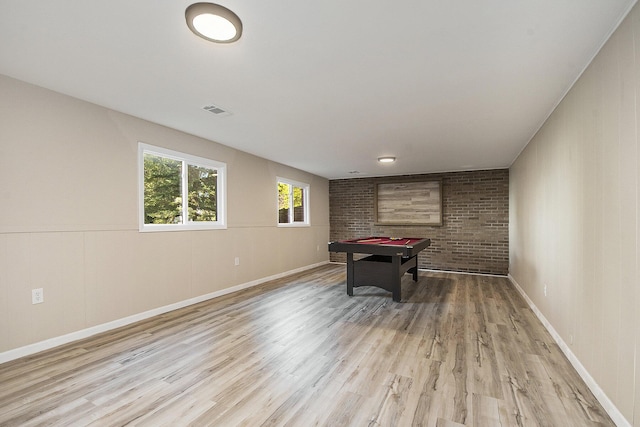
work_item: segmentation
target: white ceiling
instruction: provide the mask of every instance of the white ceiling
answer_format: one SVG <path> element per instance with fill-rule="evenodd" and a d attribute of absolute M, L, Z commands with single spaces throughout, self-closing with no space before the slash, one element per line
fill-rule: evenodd
<path fill-rule="evenodd" d="M 0 73 L 280 162 L 330 179 L 509 167 L 636 0 L 407 0 L 403 1 L 359 0 L 288 1 L 284 0 L 218 0 L 242 18 L 244 30 L 241 40 L 231 45 L 213 44 L 195 36 L 186 26 L 184 12 L 190 0 L 0 0 Z M 233 114 L 219 118 L 201 108 L 213 102 Z M 383 166 L 375 161 L 380 155 L 395 155 L 397 163 Z"/>

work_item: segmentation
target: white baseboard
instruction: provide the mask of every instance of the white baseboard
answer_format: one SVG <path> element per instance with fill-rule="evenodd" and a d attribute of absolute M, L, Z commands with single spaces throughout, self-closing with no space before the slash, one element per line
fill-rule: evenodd
<path fill-rule="evenodd" d="M 496 277 L 505 278 L 508 276 L 504 275 L 501 275 L 485 273 L 466 272 L 451 270 L 424 269 L 420 268 L 419 267 L 419 271 L 438 273 L 444 273 L 464 275 L 480 276 L 489 277 Z"/>
<path fill-rule="evenodd" d="M 492 274 L 486 273 L 464 272 L 459 271 L 451 270 L 431 269 L 419 268 L 418 271 L 422 272 L 443 273 L 478 276 L 493 277 L 507 278 L 507 275 Z M 346 265 L 346 262 L 329 261 L 330 264 Z"/>
<path fill-rule="evenodd" d="M 256 286 L 272 280 L 274 280 L 327 264 L 328 260 L 319 263 L 292 270 L 267 277 L 248 282 L 196 297 L 119 319 L 42 341 L 0 353 L 0 363 L 3 363 L 40 352 L 46 350 L 95 335 L 124 326 L 181 308 L 208 300 L 234 292 Z"/>
<path fill-rule="evenodd" d="M 575 355 L 557 332 L 532 301 L 513 277 L 510 273 L 508 277 L 518 291 L 526 301 L 529 306 L 550 334 L 565 355 L 597 399 L 617 426 L 622 427 L 631 427 L 631 425 L 604 392 Z"/>

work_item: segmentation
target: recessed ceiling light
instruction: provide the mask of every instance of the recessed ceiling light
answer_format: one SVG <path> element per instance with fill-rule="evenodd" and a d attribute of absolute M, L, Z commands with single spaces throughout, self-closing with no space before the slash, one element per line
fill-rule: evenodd
<path fill-rule="evenodd" d="M 242 23 L 238 16 L 230 10 L 222 6 L 211 3 L 195 3 L 188 7 L 185 12 L 186 19 L 188 27 L 197 35 L 207 40 L 219 43 L 230 43 L 239 39 L 242 33 Z"/>
<path fill-rule="evenodd" d="M 380 157 L 376 160 L 381 163 L 390 163 L 395 162 L 396 158 L 392 156 L 383 156 L 385 157 Z"/>

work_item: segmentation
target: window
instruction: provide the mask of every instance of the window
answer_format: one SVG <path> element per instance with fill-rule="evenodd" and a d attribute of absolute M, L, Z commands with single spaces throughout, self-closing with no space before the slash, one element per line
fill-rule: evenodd
<path fill-rule="evenodd" d="M 139 155 L 140 231 L 165 231 L 176 230 L 226 228 L 225 201 L 225 182 L 226 164 L 145 144 L 139 142 Z"/>
<path fill-rule="evenodd" d="M 308 201 L 309 185 L 282 178 L 277 178 L 278 198 L 278 226 L 304 226 L 309 225 L 309 216 Z"/>

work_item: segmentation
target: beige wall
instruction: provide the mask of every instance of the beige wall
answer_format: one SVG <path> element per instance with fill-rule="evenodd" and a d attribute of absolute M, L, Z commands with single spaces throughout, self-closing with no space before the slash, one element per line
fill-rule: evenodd
<path fill-rule="evenodd" d="M 640 425 L 640 369 L 637 374 L 634 367 L 640 360 L 640 280 L 638 266 L 640 236 L 638 218 L 640 168 L 639 163 L 638 125 L 640 120 L 640 9 L 636 6 L 510 169 L 510 273 L 566 344 L 571 352 L 628 422 Z"/>
<path fill-rule="evenodd" d="M 328 261 L 327 244 L 329 238 L 328 180 L 183 133 L 5 77 L 0 77 L 0 353 L 210 293 Z M 225 162 L 228 170 L 227 203 L 228 230 L 138 233 L 137 145 L 139 141 Z M 277 228 L 276 175 L 310 184 L 310 214 L 312 226 L 301 228 Z M 31 288 L 44 288 L 45 303 L 31 305 Z M 240 266 L 234 266 L 234 257 L 240 257 Z"/>

